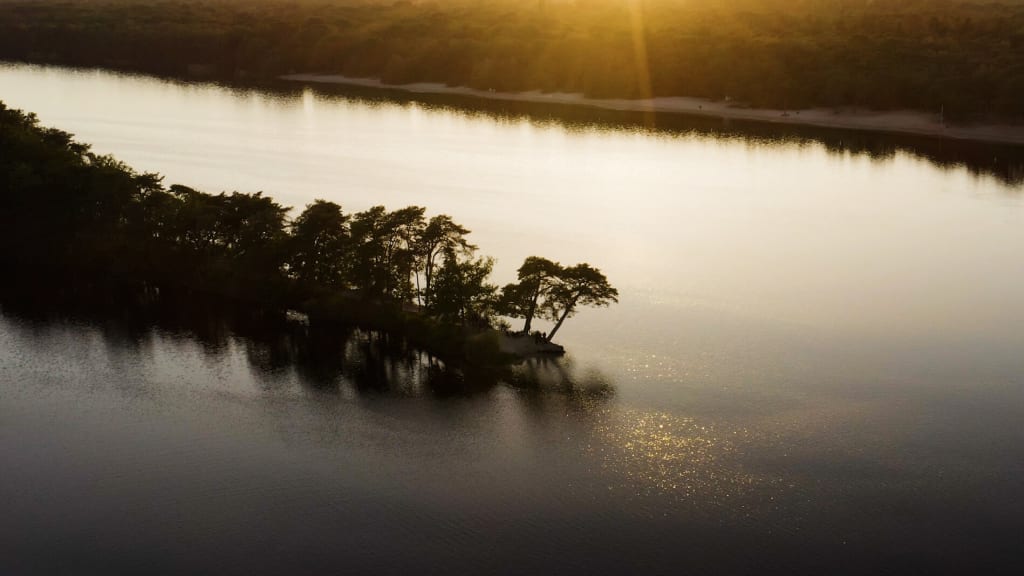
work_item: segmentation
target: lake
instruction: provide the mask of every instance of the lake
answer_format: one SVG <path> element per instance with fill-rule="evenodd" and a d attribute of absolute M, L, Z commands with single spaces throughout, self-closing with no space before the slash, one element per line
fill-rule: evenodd
<path fill-rule="evenodd" d="M 562 361 L 523 365 L 515 378 L 442 387 L 418 353 L 385 349 L 372 335 L 355 332 L 325 344 L 300 332 L 275 335 L 186 313 L 155 320 L 37 315 L 0 303 L 0 572 L 16 574 L 169 573 L 560 573 L 1018 573 L 1024 539 L 1024 150 L 1018 147 L 672 119 L 648 127 L 628 115 L 363 90 L 273 86 L 259 89 L 185 83 L 99 71 L 0 64 L 0 99 L 142 170 L 209 192 L 259 190 L 297 209 L 321 197 L 352 211 L 416 204 L 465 224 L 483 253 L 496 257 L 495 283 L 509 283 L 527 255 L 598 266 L 619 290 L 622 302 L 608 309 L 582 309 L 557 335 L 570 353 Z"/>

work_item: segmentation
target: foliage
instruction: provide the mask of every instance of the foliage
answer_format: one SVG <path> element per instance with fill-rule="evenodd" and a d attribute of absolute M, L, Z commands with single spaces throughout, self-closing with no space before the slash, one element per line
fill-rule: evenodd
<path fill-rule="evenodd" d="M 606 306 L 618 301 L 618 292 L 600 271 L 585 263 L 567 267 L 543 258 L 532 256 L 526 259 L 519 270 L 519 282 L 505 286 L 502 291 L 499 309 L 504 315 L 525 318 L 522 334 L 530 333 L 531 320 L 536 314 L 556 323 L 546 337 L 549 343 L 566 319 L 574 315 L 580 306 Z"/>
<path fill-rule="evenodd" d="M 564 272 L 562 266 L 545 258 L 535 256 L 531 256 L 526 259 L 517 272 L 519 282 L 506 285 L 503 289 L 500 301 L 500 307 L 505 315 L 515 317 L 521 317 L 525 320 L 522 333 L 526 334 L 530 333 L 533 318 L 536 314 L 542 296 L 547 296 L 558 281 L 559 276 Z"/>
<path fill-rule="evenodd" d="M 556 323 L 547 337 L 549 343 L 567 318 L 575 314 L 579 306 L 595 306 L 602 307 L 618 301 L 618 291 L 610 285 L 603 273 L 587 264 L 583 263 L 562 270 L 557 281 L 548 293 L 544 303 L 545 316 Z"/>
<path fill-rule="evenodd" d="M 291 226 L 289 269 L 294 278 L 304 284 L 336 289 L 345 287 L 348 271 L 345 267 L 347 253 L 350 248 L 349 218 L 343 214 L 341 207 L 335 203 L 322 200 L 317 200 L 306 208 L 294 221 Z"/>
<path fill-rule="evenodd" d="M 415 247 L 424 225 L 424 208 L 415 206 L 389 212 L 382 206 L 376 206 L 366 211 L 358 213 L 352 218 L 351 229 L 353 244 L 353 283 L 369 296 L 402 299 L 408 300 L 413 293 L 410 277 L 417 262 Z"/>
<path fill-rule="evenodd" d="M 493 267 L 493 258 L 460 259 L 453 252 L 449 252 L 440 268 L 433 291 L 433 298 L 428 310 L 444 319 L 466 323 L 487 324 L 493 308 L 497 287 L 486 282 Z"/>
<path fill-rule="evenodd" d="M 270 78 L 290 72 L 320 72 L 379 78 L 392 83 L 430 81 L 486 89 L 579 92 L 598 97 L 692 96 L 777 108 L 827 107 L 910 108 L 944 114 L 949 119 L 995 118 L 1024 121 L 1024 63 L 1024 2 L 972 0 L 545 0 L 423 0 L 412 2 L 377 0 L 93 0 L 87 3 L 58 0 L 0 0 L 0 58 L 220 78 Z"/>
<path fill-rule="evenodd" d="M 422 264 L 425 281 L 423 292 L 423 305 L 430 308 L 433 297 L 433 278 L 435 270 L 439 261 L 446 261 L 460 256 L 472 254 L 477 247 L 467 242 L 466 237 L 470 231 L 454 222 L 448 215 L 439 215 L 430 219 L 420 235 L 416 248 L 419 257 Z"/>

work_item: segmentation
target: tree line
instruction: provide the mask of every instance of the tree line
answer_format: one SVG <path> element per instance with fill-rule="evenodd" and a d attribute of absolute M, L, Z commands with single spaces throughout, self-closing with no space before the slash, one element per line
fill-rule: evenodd
<path fill-rule="evenodd" d="M 421 339 L 460 338 L 458 329 L 500 327 L 503 316 L 524 318 L 527 333 L 534 317 L 545 317 L 556 323 L 548 339 L 583 305 L 605 306 L 617 300 L 617 293 L 600 271 L 586 264 L 564 267 L 543 258 L 529 257 L 519 270 L 519 281 L 500 289 L 488 280 L 494 263 L 467 240 L 470 231 L 445 214 L 429 217 L 419 205 L 390 211 L 381 205 L 350 214 L 333 202 L 318 199 L 290 220 L 288 209 L 260 193 L 204 193 L 182 185 L 164 187 L 158 174 L 138 173 L 110 156 L 97 155 L 65 131 L 40 126 L 35 116 L 0 105 L 0 241 L 0 263 L 9 279 L 4 289 L 16 287 L 50 296 L 72 298 L 84 295 L 147 298 L 168 290 L 215 295 L 262 308 L 302 310 L 317 315 L 399 331 L 416 315 Z"/>
<path fill-rule="evenodd" d="M 790 108 L 823 107 L 923 110 L 954 120 L 1024 121 L 1024 3 L 1019 0 L 881 0 L 469 0 L 218 0 L 93 0 L 85 3 L 56 0 L 0 0 L 0 58 L 81 66 L 97 66 L 179 76 L 192 74 L 227 79 L 265 79 L 292 72 L 314 72 L 377 77 L 392 83 L 429 81 L 503 91 L 532 90 L 578 92 L 595 97 L 695 96 L 759 107 Z"/>

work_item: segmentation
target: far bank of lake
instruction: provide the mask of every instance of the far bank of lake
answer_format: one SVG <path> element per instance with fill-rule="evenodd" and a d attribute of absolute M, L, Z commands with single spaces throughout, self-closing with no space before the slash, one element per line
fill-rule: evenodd
<path fill-rule="evenodd" d="M 810 109 L 787 110 L 750 108 L 734 103 L 687 97 L 660 97 L 648 99 L 607 99 L 587 97 L 580 93 L 512 92 L 483 90 L 460 86 L 453 87 L 437 83 L 387 84 L 376 78 L 357 78 L 340 75 L 312 74 L 291 74 L 280 77 L 287 81 L 318 84 L 330 84 L 396 90 L 417 94 L 444 94 L 513 102 L 525 102 L 579 106 L 610 110 L 657 114 L 675 114 L 779 124 L 910 134 L 973 141 L 1024 144 L 1024 126 L 1005 124 L 979 124 L 961 125 L 944 123 L 940 113 L 931 114 L 915 111 L 889 111 Z"/>

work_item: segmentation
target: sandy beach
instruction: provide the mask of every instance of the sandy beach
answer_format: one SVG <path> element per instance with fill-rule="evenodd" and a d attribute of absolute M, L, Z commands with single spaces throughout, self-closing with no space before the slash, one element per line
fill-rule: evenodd
<path fill-rule="evenodd" d="M 831 109 L 813 109 L 791 110 L 742 108 L 732 103 L 685 97 L 663 97 L 639 100 L 633 99 L 604 99 L 590 98 L 578 93 L 506 92 L 482 90 L 465 87 L 452 87 L 437 83 L 387 84 L 375 78 L 357 78 L 338 75 L 306 74 L 289 74 L 280 79 L 296 82 L 345 85 L 400 90 L 411 93 L 448 94 L 495 100 L 563 104 L 624 111 L 714 117 L 761 122 L 924 135 L 963 140 L 1024 144 L 1024 126 L 1002 125 L 947 125 L 940 120 L 939 115 L 912 111 L 893 111 L 881 112 L 863 111 L 837 112 Z"/>

